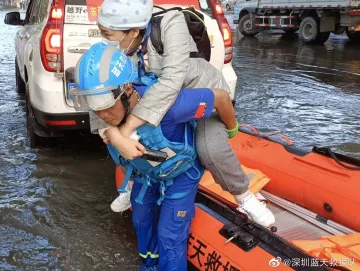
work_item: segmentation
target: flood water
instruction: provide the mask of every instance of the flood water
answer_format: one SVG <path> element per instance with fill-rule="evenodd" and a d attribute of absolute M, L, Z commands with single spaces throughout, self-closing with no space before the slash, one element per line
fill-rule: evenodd
<path fill-rule="evenodd" d="M 281 132 L 294 141 L 296 145 L 308 147 L 317 146 L 325 146 L 330 147 L 334 150 L 355 157 L 360 157 L 360 127 L 359 123 L 360 87 L 360 44 L 353 43 L 344 36 L 333 36 L 323 45 L 305 45 L 300 42 L 297 35 L 283 35 L 280 30 L 278 33 L 267 33 L 251 38 L 240 37 L 234 47 L 235 54 L 233 64 L 238 77 L 237 111 L 239 120 L 244 123 L 249 123 L 264 132 Z"/>
<path fill-rule="evenodd" d="M 109 205 L 116 196 L 114 180 L 114 165 L 112 159 L 108 157 L 103 143 L 96 137 L 87 137 L 79 135 L 68 136 L 65 140 L 59 140 L 56 146 L 32 150 L 27 145 L 24 99 L 15 92 L 14 39 L 17 28 L 3 24 L 5 12 L 0 10 L 0 36 L 7 37 L 0 39 L 0 127 L 2 135 L 0 139 L 0 270 L 137 270 L 138 263 L 135 236 L 131 222 L 131 213 L 125 213 L 121 216 L 112 212 Z"/>
<path fill-rule="evenodd" d="M 27 145 L 24 99 L 15 92 L 14 39 L 17 29 L 3 24 L 5 10 L 0 12 L 0 72 L 0 126 L 2 135 L 0 139 L 0 270 L 136 270 L 138 265 L 135 235 L 131 223 L 131 213 L 115 214 L 110 210 L 109 205 L 116 195 L 114 181 L 114 166 L 99 138 L 76 134 L 57 142 L 56 146 L 39 149 L 30 149 Z M 281 132 L 287 135 L 298 145 L 310 148 L 314 145 L 331 147 L 337 151 L 360 158 L 360 146 L 359 142 L 360 66 L 359 45 L 351 43 L 345 37 L 333 36 L 324 46 L 302 45 L 296 36 L 286 36 L 274 33 L 266 33 L 254 38 L 240 38 L 234 41 L 234 53 L 233 66 L 238 76 L 237 113 L 240 122 L 254 125 L 263 132 Z"/>

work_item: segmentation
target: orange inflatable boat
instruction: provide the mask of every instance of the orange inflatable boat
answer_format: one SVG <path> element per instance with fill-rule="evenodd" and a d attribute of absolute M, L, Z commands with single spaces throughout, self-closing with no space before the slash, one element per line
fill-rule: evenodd
<path fill-rule="evenodd" d="M 249 220 L 245 215 L 238 212 L 233 197 L 216 184 L 209 173 L 205 173 L 200 183 L 196 201 L 196 215 L 192 222 L 188 243 L 188 261 L 195 270 L 214 271 L 225 271 L 248 270 L 258 271 L 269 270 L 360 270 L 360 227 L 360 160 L 337 154 L 326 148 L 314 148 L 310 151 L 297 147 L 284 135 L 261 135 L 254 127 L 243 125 L 237 137 L 231 140 L 231 144 L 250 179 L 249 189 L 267 202 L 276 219 L 275 225 L 271 229 L 267 229 Z M 116 173 L 116 184 L 119 188 L 124 176 L 118 167 Z"/>

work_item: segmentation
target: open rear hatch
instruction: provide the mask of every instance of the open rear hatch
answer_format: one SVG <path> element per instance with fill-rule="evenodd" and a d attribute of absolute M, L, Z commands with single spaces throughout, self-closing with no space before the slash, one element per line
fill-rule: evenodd
<path fill-rule="evenodd" d="M 103 1 L 101 0 L 65 0 L 63 40 L 64 68 L 65 95 L 67 104 L 72 107 L 73 105 L 71 97 L 68 92 L 74 85 L 73 71 L 80 57 L 95 43 L 101 41 L 101 35 L 97 25 L 97 17 L 100 10 L 100 7 Z"/>
<path fill-rule="evenodd" d="M 103 0 L 65 0 L 63 37 L 63 45 L 65 94 L 67 105 L 72 106 L 74 105 L 68 92 L 74 85 L 73 70 L 82 54 L 88 50 L 92 44 L 101 41 L 101 37 L 100 32 L 97 26 L 97 19 Z M 188 0 L 184 1 L 174 0 L 154 0 L 154 5 L 159 5 L 167 8 L 171 6 L 192 6 L 204 13 L 205 17 L 205 22 L 210 39 L 212 43 L 212 54 L 210 63 L 220 71 L 222 70 L 224 63 L 231 61 L 232 55 L 232 44 L 231 31 L 227 22 L 219 5 L 212 0 Z"/>

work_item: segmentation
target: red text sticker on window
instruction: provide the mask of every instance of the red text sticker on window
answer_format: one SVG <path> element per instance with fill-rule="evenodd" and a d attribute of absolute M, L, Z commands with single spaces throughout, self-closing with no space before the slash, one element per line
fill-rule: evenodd
<path fill-rule="evenodd" d="M 100 8 L 104 0 L 86 0 L 87 7 L 88 13 L 88 18 L 90 22 L 98 21 L 97 20 L 98 16 L 100 12 Z"/>

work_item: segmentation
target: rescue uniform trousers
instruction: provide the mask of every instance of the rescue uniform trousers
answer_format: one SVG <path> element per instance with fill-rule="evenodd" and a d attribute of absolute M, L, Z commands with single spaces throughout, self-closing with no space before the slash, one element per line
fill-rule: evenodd
<path fill-rule="evenodd" d="M 197 181 L 194 187 L 194 180 L 189 186 L 188 192 L 184 197 L 177 199 L 172 199 L 165 197 L 160 206 L 156 203 L 160 196 L 159 188 L 159 184 L 153 184 L 149 186 L 143 199 L 143 204 L 136 203 L 135 200 L 141 189 L 142 185 L 135 180 L 132 190 L 131 201 L 133 212 L 132 220 L 137 236 L 139 254 L 143 262 L 141 270 L 180 271 L 187 271 L 187 243 L 191 221 L 195 213 L 194 201 L 197 190 Z M 186 187 L 186 183 L 179 180 L 169 187 L 165 194 L 171 198 L 171 194 L 177 192 L 177 188 L 180 184 Z"/>

